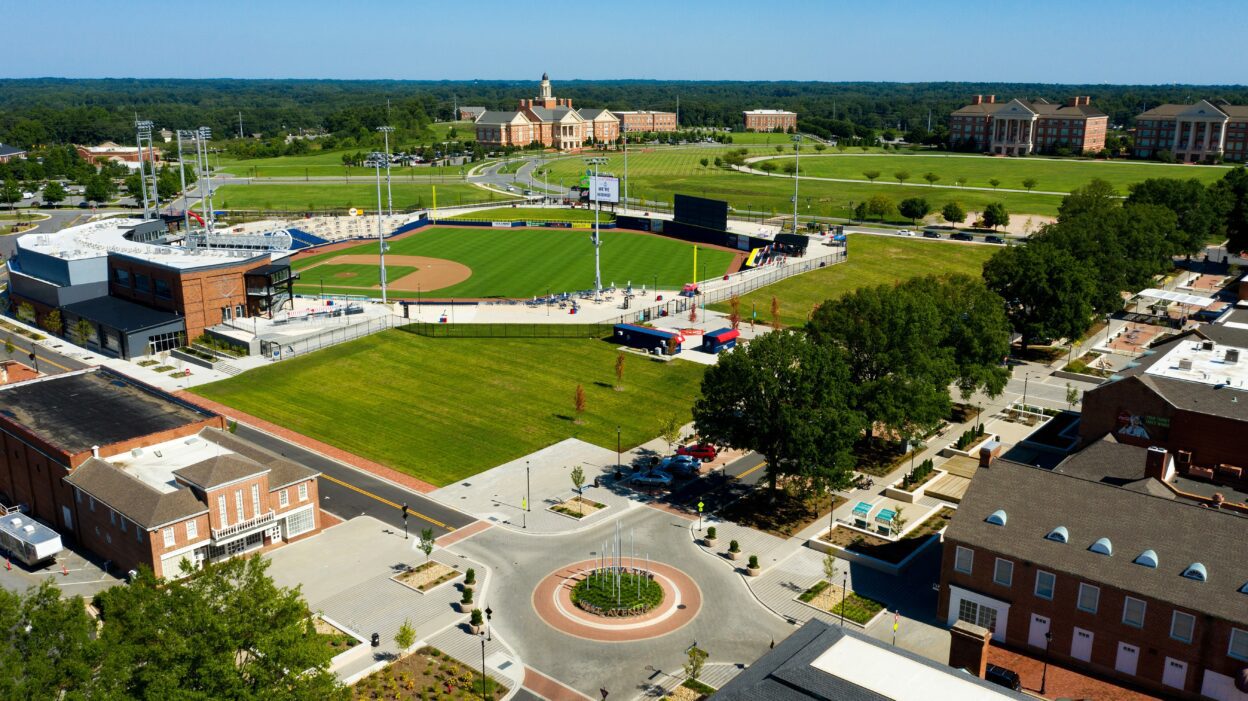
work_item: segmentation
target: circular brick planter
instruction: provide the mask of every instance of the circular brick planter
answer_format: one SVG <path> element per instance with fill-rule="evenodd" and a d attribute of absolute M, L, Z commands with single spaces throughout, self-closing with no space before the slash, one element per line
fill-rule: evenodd
<path fill-rule="evenodd" d="M 696 617 L 702 605 L 702 594 L 695 582 L 685 573 L 667 564 L 625 558 L 624 567 L 649 568 L 664 593 L 663 601 L 653 609 L 641 615 L 625 617 L 603 617 L 578 608 L 571 600 L 571 590 L 587 573 L 598 567 L 599 560 L 588 560 L 571 564 L 552 573 L 541 580 L 535 589 L 532 600 L 535 611 L 546 624 L 559 631 L 574 637 L 603 642 L 627 642 L 651 639 L 667 635 L 683 627 Z"/>

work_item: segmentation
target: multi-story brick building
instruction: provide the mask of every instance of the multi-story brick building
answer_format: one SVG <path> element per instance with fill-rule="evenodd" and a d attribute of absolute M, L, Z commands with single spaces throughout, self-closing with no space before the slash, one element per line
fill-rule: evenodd
<path fill-rule="evenodd" d="M 214 325 L 243 317 L 268 316 L 292 303 L 294 274 L 285 259 L 289 251 L 264 250 L 274 237 L 194 234 L 176 236 L 162 221 L 119 218 L 70 227 L 51 234 L 26 234 L 17 239 L 16 256 L 8 262 L 14 303 L 30 303 L 40 318 L 59 308 L 66 329 L 73 329 L 80 319 L 92 326 L 86 345 L 106 354 L 127 358 L 153 354 L 186 344 Z"/>
<path fill-rule="evenodd" d="M 466 121 L 474 121 L 487 111 L 484 106 L 460 106 L 458 109 L 458 119 Z"/>
<path fill-rule="evenodd" d="M 1234 438 L 1248 432 L 1248 329 L 1225 325 L 1206 324 L 1155 347 L 1130 367 L 1118 372 L 1112 380 L 1084 393 L 1079 432 L 1084 445 L 1110 433 L 1123 443 L 1164 448 L 1175 454 L 1181 472 L 1219 478 L 1219 471 L 1229 478 L 1248 469 L 1248 454 Z"/>
<path fill-rule="evenodd" d="M 1067 149 L 1074 153 L 1096 153 L 1104 148 L 1109 116 L 1090 105 L 1090 96 L 1072 97 L 1063 104 L 1054 104 L 1042 99 L 1032 101 L 1014 100 L 999 104 L 993 96 L 975 95 L 971 104 L 954 111 L 949 117 L 950 143 L 951 148 L 1013 156 L 1055 152 L 1059 149 Z"/>
<path fill-rule="evenodd" d="M 122 163 L 137 168 L 140 161 L 147 158 L 148 154 L 141 152 L 138 146 L 125 146 L 109 141 L 96 146 L 75 146 L 76 151 L 83 159 L 91 164 L 98 165 L 108 162 Z M 151 156 L 158 163 L 161 159 L 160 152 L 153 150 Z"/>
<path fill-rule="evenodd" d="M 486 111 L 475 121 L 477 141 L 487 147 L 526 147 L 536 142 L 545 147 L 563 150 L 580 150 L 587 142 L 608 143 L 619 139 L 619 120 L 609 111 L 602 109 L 574 109 L 570 98 L 554 98 L 549 76 L 543 73 L 538 96 L 520 100 L 516 111 Z"/>
<path fill-rule="evenodd" d="M 978 471 L 944 537 L 938 615 L 950 624 L 962 620 L 988 628 L 997 643 L 1137 685 L 1163 697 L 1243 701 L 1243 672 L 1248 666 L 1248 561 L 1243 556 L 1248 529 L 1248 493 L 1223 486 L 1219 498 L 1194 493 L 1201 488 L 1179 474 L 1167 451 L 1121 444 L 1108 437 L 1048 470 L 998 459 Z"/>
<path fill-rule="evenodd" d="M 612 111 L 613 115 L 620 121 L 620 128 L 623 133 L 644 132 L 673 132 L 679 130 L 677 116 L 674 112 L 654 111 Z"/>
<path fill-rule="evenodd" d="M 797 126 L 797 113 L 781 110 L 769 109 L 756 109 L 743 112 L 745 131 L 764 132 L 782 131 L 781 132 L 795 131 Z"/>
<path fill-rule="evenodd" d="M 1163 151 L 1170 152 L 1179 162 L 1202 162 L 1212 160 L 1243 161 L 1248 159 L 1248 106 L 1232 105 L 1220 101 L 1216 104 L 1203 100 L 1192 105 L 1164 104 L 1146 111 L 1137 116 L 1133 155 L 1142 158 L 1153 158 Z"/>
<path fill-rule="evenodd" d="M 179 576 L 182 560 L 196 566 L 311 534 L 320 529 L 316 471 L 290 461 L 226 432 L 223 418 L 149 386 L 99 367 L 0 387 L 0 402 L 7 410 L 0 415 L 0 493 L 9 505 L 18 504 L 124 572 L 146 564 L 159 576 Z"/>
<path fill-rule="evenodd" d="M 26 157 L 27 151 L 16 147 L 0 143 L 0 163 L 6 163 L 8 161 Z"/>

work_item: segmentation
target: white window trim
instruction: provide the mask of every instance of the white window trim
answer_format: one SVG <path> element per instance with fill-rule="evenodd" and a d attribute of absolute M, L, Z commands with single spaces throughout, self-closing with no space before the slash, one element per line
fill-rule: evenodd
<path fill-rule="evenodd" d="M 289 498 L 288 489 L 284 488 L 279 491 L 278 496 L 279 508 L 285 508 L 289 506 Z"/>
<path fill-rule="evenodd" d="M 162 529 L 164 547 L 169 548 L 176 546 L 176 532 L 174 526 L 169 526 Z"/>
<path fill-rule="evenodd" d="M 308 500 L 309 491 L 307 482 L 301 482 L 297 488 L 299 501 L 303 502 Z"/>
<path fill-rule="evenodd" d="M 1185 611 L 1173 611 L 1171 615 L 1171 640 L 1176 640 L 1191 645 L 1192 640 L 1196 639 L 1196 617 Z M 1192 621 L 1191 632 L 1188 632 L 1188 636 L 1186 640 L 1174 634 L 1174 625 L 1178 620 L 1178 616 L 1185 616 Z"/>
<path fill-rule="evenodd" d="M 251 495 L 253 511 L 253 518 L 258 517 L 261 512 L 261 503 L 259 489 L 259 484 L 251 484 Z"/>
<path fill-rule="evenodd" d="M 1077 610 L 1088 613 L 1095 614 L 1099 611 L 1099 596 L 1100 592 L 1099 587 L 1085 583 L 1080 583 L 1076 603 Z M 1094 607 L 1090 609 L 1083 607 L 1082 603 L 1084 588 L 1095 590 L 1096 594 L 1096 602 Z"/>
<path fill-rule="evenodd" d="M 957 546 L 955 551 L 954 568 L 955 571 L 963 574 L 972 574 L 974 565 L 974 550 L 961 546 Z M 962 569 L 959 565 L 963 552 L 969 556 L 969 564 L 966 569 Z"/>
<path fill-rule="evenodd" d="M 1122 623 L 1128 626 L 1143 629 L 1147 611 L 1147 604 L 1144 600 L 1126 596 L 1124 600 L 1122 615 Z M 1127 614 L 1131 601 L 1139 602 L 1143 608 L 1141 612 L 1139 625 L 1128 621 Z"/>
<path fill-rule="evenodd" d="M 1013 561 L 999 557 L 995 561 L 994 566 L 993 583 L 1007 588 L 1012 587 L 1012 582 L 1014 566 Z M 998 579 L 998 574 L 1003 564 L 1008 566 L 1008 580 L 1003 582 Z"/>
<path fill-rule="evenodd" d="M 1051 601 L 1055 598 L 1056 582 L 1056 574 L 1041 570 L 1037 570 L 1035 584 L 1033 591 L 1034 595 L 1038 598 Z M 1051 585 L 1049 595 L 1040 594 L 1040 583 L 1042 575 L 1048 575 L 1051 579 Z"/>
<path fill-rule="evenodd" d="M 188 541 L 192 541 L 198 538 L 197 527 L 197 522 L 193 519 L 186 521 L 185 528 L 186 534 Z"/>
<path fill-rule="evenodd" d="M 1236 638 L 1242 636 L 1245 640 L 1245 644 L 1248 645 L 1248 631 L 1237 628 L 1232 628 L 1228 641 L 1227 656 L 1242 661 L 1248 661 L 1248 655 L 1240 656 L 1233 653 L 1234 645 Z"/>

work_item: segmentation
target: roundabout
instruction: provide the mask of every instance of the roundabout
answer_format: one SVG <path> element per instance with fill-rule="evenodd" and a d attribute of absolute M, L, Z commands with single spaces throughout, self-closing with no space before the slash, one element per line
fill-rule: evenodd
<path fill-rule="evenodd" d="M 610 587 L 615 579 L 613 572 L 592 574 L 601 570 L 599 560 L 587 560 L 571 564 L 551 573 L 538 582 L 532 598 L 532 605 L 539 617 L 551 628 L 570 636 L 601 642 L 628 642 L 652 639 L 667 635 L 682 628 L 696 617 L 702 605 L 702 592 L 690 576 L 680 570 L 664 563 L 622 557 L 621 587 L 617 596 L 619 607 L 611 605 Z M 627 595 L 622 593 L 623 585 L 634 589 Z"/>

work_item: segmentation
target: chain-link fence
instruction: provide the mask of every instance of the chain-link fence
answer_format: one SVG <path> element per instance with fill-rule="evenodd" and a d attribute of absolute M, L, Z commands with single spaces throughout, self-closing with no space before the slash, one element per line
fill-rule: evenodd
<path fill-rule="evenodd" d="M 604 338 L 613 334 L 613 324 L 536 324 L 514 323 L 464 323 L 460 324 L 418 322 L 396 327 L 401 331 L 432 338 L 588 338 L 595 339 Z"/>
<path fill-rule="evenodd" d="M 333 328 L 292 342 L 261 341 L 261 354 L 276 360 L 284 360 L 331 346 L 357 339 L 395 327 L 397 317 L 389 315 L 366 319 L 338 328 Z"/>

